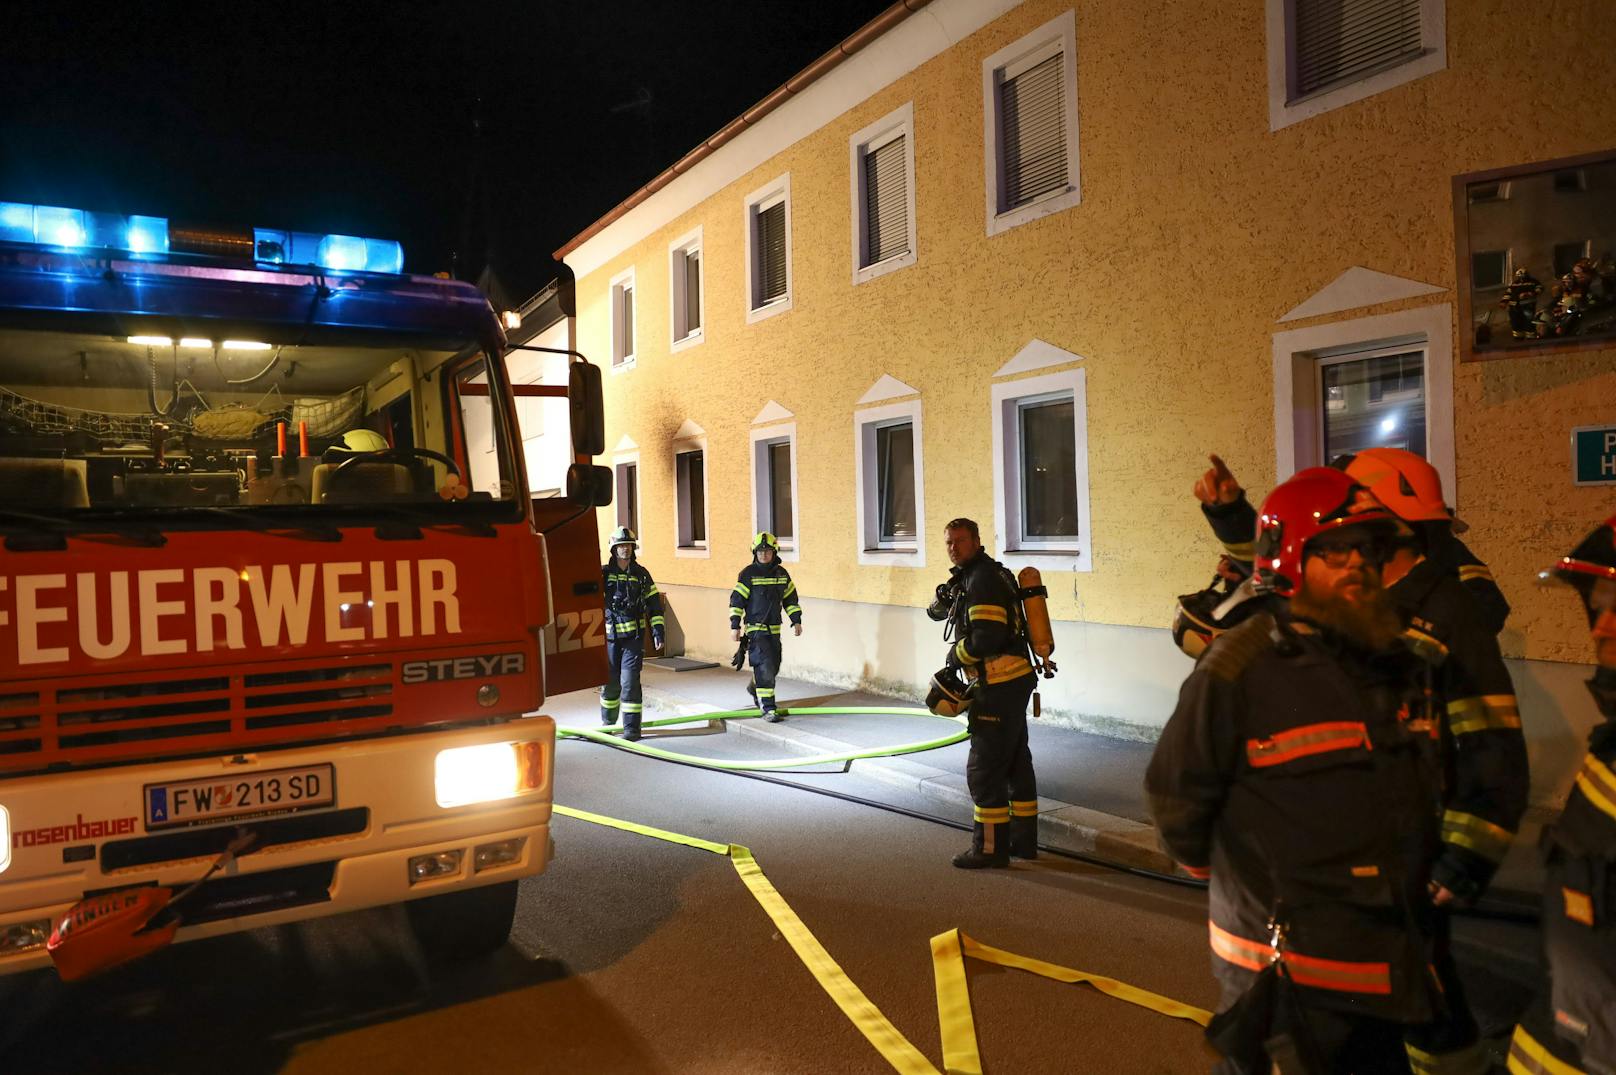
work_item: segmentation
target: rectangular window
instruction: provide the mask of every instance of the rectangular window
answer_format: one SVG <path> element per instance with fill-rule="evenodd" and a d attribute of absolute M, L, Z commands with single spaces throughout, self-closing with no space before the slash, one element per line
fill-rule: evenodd
<path fill-rule="evenodd" d="M 914 432 L 912 423 L 903 422 L 877 427 L 875 432 L 876 446 L 878 521 L 877 537 L 880 547 L 914 546 L 916 535 L 914 448 Z"/>
<path fill-rule="evenodd" d="M 676 455 L 676 488 L 678 515 L 678 547 L 684 549 L 705 549 L 707 545 L 707 519 L 704 450 L 679 451 Z"/>
<path fill-rule="evenodd" d="M 1580 168 L 1558 170 L 1553 177 L 1553 189 L 1559 193 L 1575 193 L 1584 191 L 1586 187 L 1585 172 Z"/>
<path fill-rule="evenodd" d="M 1089 571 L 1089 543 L 1085 378 L 1081 368 L 1010 381 L 999 381 L 992 386 L 996 549 L 1013 567 L 1033 565 L 1045 569 Z"/>
<path fill-rule="evenodd" d="M 1324 461 L 1372 447 L 1400 448 L 1427 457 L 1425 385 L 1425 351 L 1400 349 L 1380 353 L 1350 355 L 1321 360 L 1319 370 L 1322 444 L 1321 457 Z"/>
<path fill-rule="evenodd" d="M 1446 0 L 1266 0 L 1266 25 L 1270 128 L 1276 130 L 1393 88 L 1446 68 Z"/>
<path fill-rule="evenodd" d="M 670 282 L 671 348 L 676 351 L 700 342 L 703 337 L 703 318 L 702 235 L 700 228 L 670 244 Z"/>
<path fill-rule="evenodd" d="M 1506 250 L 1484 251 L 1472 254 L 1472 286 L 1476 288 L 1501 288 L 1509 284 L 1510 270 L 1510 253 Z"/>
<path fill-rule="evenodd" d="M 617 507 L 616 518 L 617 525 L 625 526 L 639 534 L 638 501 L 639 486 L 638 477 L 638 461 L 617 463 L 615 467 L 616 503 Z"/>
<path fill-rule="evenodd" d="M 1591 242 L 1586 240 L 1563 243 L 1556 243 L 1553 248 L 1554 273 L 1557 278 L 1571 273 L 1577 261 L 1591 256 Z M 1477 282 L 1476 287 L 1484 286 Z"/>
<path fill-rule="evenodd" d="M 1292 0 L 1293 52 L 1292 102 L 1336 86 L 1362 79 L 1417 58 L 1423 54 L 1420 0 Z"/>
<path fill-rule="evenodd" d="M 912 103 L 904 106 L 854 135 L 850 140 L 854 262 L 853 280 L 854 284 L 915 263 L 914 220 L 914 167 Z"/>
<path fill-rule="evenodd" d="M 614 369 L 632 366 L 635 360 L 635 287 L 633 268 L 613 278 L 610 285 L 611 314 L 612 364 Z"/>
<path fill-rule="evenodd" d="M 985 160 L 988 202 L 988 231 L 989 235 L 1079 203 L 1075 27 L 1074 14 L 1069 11 L 984 61 Z"/>
<path fill-rule="evenodd" d="M 792 470 L 791 445 L 788 441 L 768 445 L 769 518 L 770 529 L 783 544 L 794 539 L 794 510 L 792 488 Z"/>
<path fill-rule="evenodd" d="M 1075 542 L 1077 537 L 1076 473 L 1076 443 L 1074 431 L 1074 405 L 1069 397 L 1019 404 L 1021 483 L 1021 537 L 1024 547 L 1028 542 L 1057 541 Z"/>
<path fill-rule="evenodd" d="M 797 515 L 796 479 L 796 423 L 776 423 L 751 429 L 752 525 L 754 531 L 771 531 L 779 540 L 782 561 L 797 562 L 800 552 L 800 539 Z"/>
<path fill-rule="evenodd" d="M 920 400 L 863 409 L 854 413 L 859 563 L 866 565 L 925 567 L 925 523 Z"/>
<path fill-rule="evenodd" d="M 746 198 L 748 321 L 752 322 L 791 308 L 790 176 L 784 176 Z"/>

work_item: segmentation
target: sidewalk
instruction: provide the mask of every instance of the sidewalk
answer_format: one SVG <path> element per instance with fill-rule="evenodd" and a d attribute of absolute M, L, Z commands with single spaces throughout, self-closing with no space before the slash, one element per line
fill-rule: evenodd
<path fill-rule="evenodd" d="M 1029 719 L 1030 744 L 1040 787 L 1040 840 L 1048 845 L 1163 874 L 1177 872 L 1173 861 L 1160 849 L 1145 801 L 1142 781 L 1154 744 L 1122 740 L 1042 724 Z M 752 744 L 749 755 L 762 743 L 772 744 L 775 756 L 839 753 L 918 740 L 936 734 L 937 724 L 929 719 L 867 714 L 790 716 L 793 706 L 909 706 L 914 700 L 838 690 L 802 680 L 780 678 L 776 689 L 786 720 L 772 725 L 755 718 L 727 723 L 727 731 Z M 945 748 L 903 756 L 856 761 L 851 772 L 924 799 L 938 814 L 968 821 L 972 808 L 964 777 L 969 744 L 963 742 Z M 745 687 L 749 677 L 723 666 L 679 672 L 647 666 L 642 679 L 647 719 L 750 707 Z M 1543 818 L 1530 814 L 1489 895 L 1492 903 L 1535 908 L 1543 877 L 1535 849 Z M 554 712 L 563 725 L 598 721 L 591 692 L 579 692 Z M 690 751 L 735 756 L 720 742 L 725 736 L 707 736 Z M 664 739 L 657 745 L 672 747 L 682 735 L 651 732 L 646 739 Z"/>

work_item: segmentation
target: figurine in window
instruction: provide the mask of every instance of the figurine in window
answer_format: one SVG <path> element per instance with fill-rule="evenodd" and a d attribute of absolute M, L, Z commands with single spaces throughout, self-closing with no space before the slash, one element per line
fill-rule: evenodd
<path fill-rule="evenodd" d="M 1537 307 L 1537 299 L 1543 289 L 1542 284 L 1524 266 L 1516 269 L 1511 283 L 1507 286 L 1505 294 L 1499 299 L 1499 305 L 1505 308 L 1509 319 L 1512 335 L 1517 339 L 1535 338 L 1537 333 L 1534 323 Z"/>
<path fill-rule="evenodd" d="M 1553 290 L 1554 302 L 1544 313 L 1551 334 L 1557 336 L 1569 336 L 1578 334 L 1588 303 L 1588 294 L 1573 273 L 1565 273 Z"/>

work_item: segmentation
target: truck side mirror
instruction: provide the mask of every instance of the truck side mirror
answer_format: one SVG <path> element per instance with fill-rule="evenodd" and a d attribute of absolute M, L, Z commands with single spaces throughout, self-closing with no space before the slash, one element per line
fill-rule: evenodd
<path fill-rule="evenodd" d="M 568 395 L 572 441 L 575 455 L 594 456 L 604 453 L 604 411 L 600 367 L 586 362 L 574 362 L 569 367 Z"/>
<path fill-rule="evenodd" d="M 613 475 L 611 469 L 604 466 L 574 463 L 568 469 L 566 483 L 566 499 L 581 507 L 605 507 L 613 501 Z"/>

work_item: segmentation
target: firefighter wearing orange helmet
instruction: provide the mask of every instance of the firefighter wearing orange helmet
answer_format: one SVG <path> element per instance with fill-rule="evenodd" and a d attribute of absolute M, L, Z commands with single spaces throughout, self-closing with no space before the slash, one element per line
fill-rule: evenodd
<path fill-rule="evenodd" d="M 1509 1072 L 1616 1072 L 1616 516 L 1610 517 L 1543 575 L 1573 588 L 1582 601 L 1596 649 L 1597 668 L 1588 685 L 1603 719 L 1589 734 L 1589 749 L 1559 820 L 1545 831 L 1546 866 L 1542 918 L 1549 980 L 1513 1035 L 1508 1058 Z"/>
<path fill-rule="evenodd" d="M 1402 621 L 1379 580 L 1398 522 L 1341 470 L 1311 467 L 1277 487 L 1263 503 L 1252 551 L 1264 608 L 1212 642 L 1186 680 L 1145 776 L 1151 812 L 1165 846 L 1189 872 L 1209 879 L 1210 943 L 1223 1000 L 1208 1035 L 1229 1061 L 1224 1070 L 1266 1073 L 1272 1063 L 1300 1057 L 1306 1071 L 1406 1071 L 1405 1029 L 1432 1021 L 1440 1003 L 1430 965 L 1428 871 L 1437 843 L 1435 776 L 1408 715 L 1423 707 L 1422 664 L 1401 642 Z"/>
<path fill-rule="evenodd" d="M 1406 525 L 1383 572 L 1385 585 L 1406 620 L 1405 641 L 1426 660 L 1429 693 L 1435 703 L 1426 743 L 1442 775 L 1442 849 L 1432 868 L 1432 893 L 1439 910 L 1435 918 L 1435 964 L 1447 1002 L 1438 1019 L 1409 1031 L 1408 1052 L 1420 1071 L 1472 1071 L 1486 1067 L 1477 1024 L 1471 1013 L 1449 944 L 1449 904 L 1472 902 L 1485 889 L 1509 849 L 1526 807 L 1529 789 L 1528 758 L 1514 689 L 1495 637 L 1471 591 L 1457 578 L 1444 554 L 1451 539 L 1452 513 L 1446 504 L 1438 471 L 1419 455 L 1400 449 L 1370 448 L 1336 462 Z"/>

